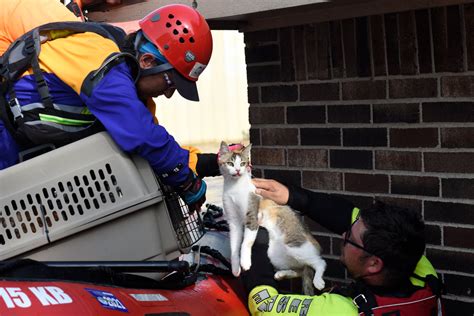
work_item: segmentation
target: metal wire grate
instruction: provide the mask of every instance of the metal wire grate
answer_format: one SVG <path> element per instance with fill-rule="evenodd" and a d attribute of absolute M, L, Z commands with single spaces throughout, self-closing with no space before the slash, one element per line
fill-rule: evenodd
<path fill-rule="evenodd" d="M 181 249 L 189 248 L 201 238 L 205 233 L 204 225 L 198 213 L 199 212 L 190 213 L 188 206 L 184 202 L 177 193 L 167 186 L 161 185 L 165 197 L 165 201 L 167 206 L 173 227 L 176 233 L 179 247 Z"/>

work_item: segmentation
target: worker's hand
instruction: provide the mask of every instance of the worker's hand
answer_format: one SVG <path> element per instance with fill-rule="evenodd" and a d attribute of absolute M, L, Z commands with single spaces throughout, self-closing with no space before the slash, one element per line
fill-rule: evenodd
<path fill-rule="evenodd" d="M 265 198 L 272 200 L 278 204 L 283 205 L 288 203 L 289 196 L 289 192 L 288 188 L 284 185 L 274 180 L 258 178 L 255 178 L 251 180 L 256 187 L 255 193 L 260 195 Z"/>
<path fill-rule="evenodd" d="M 199 211 L 202 205 L 206 200 L 205 195 L 207 187 L 206 183 L 202 179 L 198 177 L 191 171 L 187 181 L 178 188 L 178 193 L 187 205 L 188 205 L 190 212 Z"/>
<path fill-rule="evenodd" d="M 198 176 L 202 178 L 207 177 L 216 176 L 220 175 L 220 172 L 218 164 L 218 159 L 217 154 L 207 153 L 199 153 L 197 154 L 197 158 L 196 171 Z"/>

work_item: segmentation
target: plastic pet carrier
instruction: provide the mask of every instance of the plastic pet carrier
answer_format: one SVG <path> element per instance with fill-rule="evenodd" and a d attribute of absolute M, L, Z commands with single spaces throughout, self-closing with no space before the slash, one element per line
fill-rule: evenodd
<path fill-rule="evenodd" d="M 41 155 L 4 170 L 0 171 L 0 260 L 25 257 L 43 261 L 138 260 L 167 260 L 176 258 L 182 252 L 186 252 L 205 233 L 197 211 L 192 215 L 176 193 L 159 183 L 148 163 L 138 156 L 130 156 L 121 151 L 107 133 L 103 132 Z"/>

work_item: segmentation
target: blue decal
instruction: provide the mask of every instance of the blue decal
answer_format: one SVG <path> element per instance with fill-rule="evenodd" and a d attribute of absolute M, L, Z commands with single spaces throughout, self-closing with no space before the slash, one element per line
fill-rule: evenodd
<path fill-rule="evenodd" d="M 122 302 L 111 293 L 99 290 L 90 289 L 86 288 L 86 290 L 94 296 L 101 305 L 103 307 L 108 309 L 115 310 L 123 312 L 128 312 L 127 308 L 126 308 Z"/>

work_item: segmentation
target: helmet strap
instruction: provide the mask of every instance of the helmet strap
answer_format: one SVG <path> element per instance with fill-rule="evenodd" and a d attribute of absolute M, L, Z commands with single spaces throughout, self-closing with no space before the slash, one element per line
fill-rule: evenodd
<path fill-rule="evenodd" d="M 142 77 L 156 74 L 164 72 L 168 70 L 173 69 L 173 67 L 170 63 L 166 63 L 154 67 L 145 69 L 141 68 L 140 75 L 140 77 Z"/>

